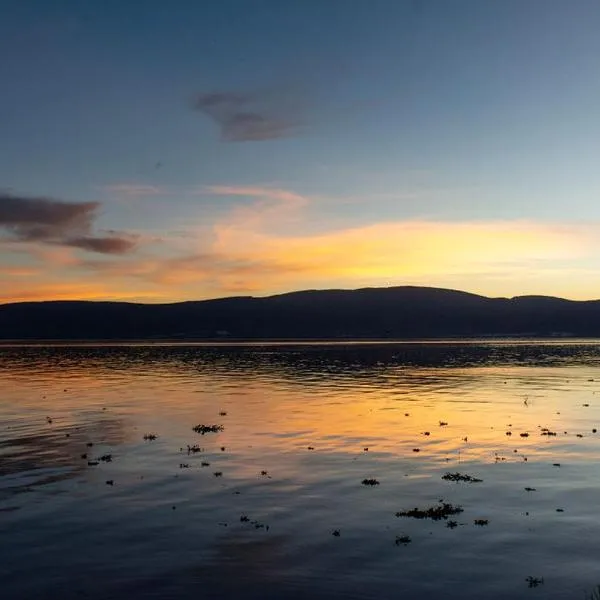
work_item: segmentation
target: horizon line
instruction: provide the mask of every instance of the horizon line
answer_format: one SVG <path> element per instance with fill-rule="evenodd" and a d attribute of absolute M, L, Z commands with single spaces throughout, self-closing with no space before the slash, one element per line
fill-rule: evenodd
<path fill-rule="evenodd" d="M 162 301 L 152 302 L 121 300 L 95 299 L 82 299 L 78 298 L 64 299 L 30 300 L 24 300 L 0 302 L 0 307 L 12 305 L 27 304 L 60 303 L 88 303 L 121 304 L 152 306 L 164 306 L 225 300 L 246 299 L 266 299 L 296 294 L 309 293 L 348 292 L 358 292 L 370 290 L 377 290 L 381 291 L 388 290 L 411 289 L 431 290 L 447 292 L 453 292 L 487 299 L 504 300 L 512 300 L 524 298 L 552 299 L 570 302 L 598 302 L 600 298 L 576 299 L 571 299 L 559 296 L 540 294 L 524 294 L 512 296 L 488 296 L 478 293 L 459 289 L 434 286 L 406 285 L 396 285 L 392 286 L 367 286 L 355 288 L 310 288 L 294 290 L 272 294 L 260 295 L 243 295 L 219 296 L 207 298 L 182 300 L 167 302 Z"/>

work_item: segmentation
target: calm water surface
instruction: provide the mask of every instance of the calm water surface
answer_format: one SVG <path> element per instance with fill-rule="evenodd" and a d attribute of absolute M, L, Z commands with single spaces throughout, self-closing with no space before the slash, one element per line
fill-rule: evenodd
<path fill-rule="evenodd" d="M 600 582 L 600 432 L 600 343 L 578 341 L 567 343 L 484 342 L 419 344 L 339 344 L 215 346 L 154 345 L 0 347 L 0 592 L 1 598 L 351 598 L 585 598 Z M 463 513 L 436 521 L 395 516 L 397 512 L 440 505 L 440 501 L 463 507 Z M 455 483 L 441 479 L 448 472 L 472 475 L 484 481 Z M 200 435 L 191 429 L 198 424 L 224 426 L 221 432 Z M 529 587 L 527 577 L 539 578 L 539 586 Z M 380 485 L 366 486 L 361 481 L 374 478 Z"/>

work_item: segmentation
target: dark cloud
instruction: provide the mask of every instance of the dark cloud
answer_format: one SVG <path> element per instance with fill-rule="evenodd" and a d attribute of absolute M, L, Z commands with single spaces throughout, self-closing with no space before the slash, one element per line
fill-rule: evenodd
<path fill-rule="evenodd" d="M 135 244 L 132 238 L 116 234 L 108 236 L 99 237 L 92 235 L 92 226 L 100 204 L 96 202 L 71 203 L 44 197 L 30 197 L 18 196 L 0 191 L 0 229 L 5 229 L 13 240 L 25 242 L 41 242 L 79 248 L 93 252 L 109 254 L 120 254 L 131 250 Z"/>
<path fill-rule="evenodd" d="M 135 239 L 113 236 L 115 237 L 85 237 L 73 238 L 66 241 L 66 245 L 79 248 L 93 252 L 108 254 L 125 254 L 134 248 L 136 244 Z"/>
<path fill-rule="evenodd" d="M 286 111 L 282 103 L 272 96 L 261 97 L 256 94 L 246 94 L 235 92 L 211 92 L 198 95 L 194 102 L 193 107 L 215 121 L 220 128 L 222 140 L 230 142 L 251 141 L 261 141 L 289 137 L 297 132 L 300 125 L 298 120 L 287 118 L 281 113 Z"/>
<path fill-rule="evenodd" d="M 89 229 L 95 212 L 99 206 L 98 202 L 78 203 L 70 203 L 46 198 L 26 197 L 15 196 L 11 194 L 1 193 L 0 198 L 0 226 L 13 229 L 20 235 L 28 237 L 28 230 L 44 230 L 48 232 L 59 232 L 78 228 Z"/>

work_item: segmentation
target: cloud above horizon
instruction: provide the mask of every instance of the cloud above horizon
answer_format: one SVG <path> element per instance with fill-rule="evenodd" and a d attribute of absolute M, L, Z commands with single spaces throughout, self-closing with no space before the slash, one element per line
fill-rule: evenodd
<path fill-rule="evenodd" d="M 600 255 L 598 224 L 533 222 L 524 220 L 448 221 L 404 219 L 374 222 L 351 227 L 312 228 L 321 199 L 305 196 L 288 189 L 265 186 L 212 185 L 197 189 L 197 193 L 238 198 L 231 208 L 206 222 L 207 213 L 199 212 L 195 221 L 190 221 L 185 236 L 164 233 L 160 244 L 144 243 L 140 252 L 128 253 L 132 241 L 111 230 L 101 232 L 107 236 L 90 235 L 98 203 L 71 204 L 39 198 L 0 206 L 0 226 L 10 230 L 14 238 L 4 246 L 15 255 L 10 293 L 5 292 L 5 300 L 41 297 L 68 297 L 93 299 L 135 299 L 160 302 L 234 295 L 263 295 L 308 288 L 357 287 L 400 285 L 435 285 L 493 295 L 551 293 L 572 297 L 570 286 L 556 287 L 557 274 L 574 273 L 591 281 L 597 275 L 588 259 Z M 76 255 L 76 248 L 96 253 L 85 257 Z M 21 241 L 34 239 L 46 243 L 24 246 Z M 15 257 L 20 248 L 27 248 L 27 259 Z M 519 286 L 508 291 L 504 288 L 508 281 Z"/>
<path fill-rule="evenodd" d="M 15 242 L 32 242 L 76 248 L 91 252 L 105 254 L 124 254 L 134 249 L 136 242 L 133 236 L 113 232 L 109 235 L 101 236 L 93 234 L 93 223 L 96 218 L 100 203 L 96 202 L 84 202 L 74 203 L 43 197 L 20 196 L 6 193 L 0 193 L 0 230 L 4 230 L 8 235 L 4 240 Z"/>
<path fill-rule="evenodd" d="M 289 112 L 271 96 L 227 91 L 214 91 L 198 94 L 193 101 L 193 109 L 202 113 L 214 121 L 219 127 L 221 140 L 227 142 L 264 141 L 289 137 L 297 133 L 301 123 L 298 119 L 290 119 L 284 112 Z"/>

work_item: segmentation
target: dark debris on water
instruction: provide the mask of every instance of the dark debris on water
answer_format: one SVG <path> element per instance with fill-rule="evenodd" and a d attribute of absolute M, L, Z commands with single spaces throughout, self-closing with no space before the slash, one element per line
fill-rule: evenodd
<path fill-rule="evenodd" d="M 398 546 L 401 545 L 405 545 L 405 546 L 410 543 L 412 541 L 409 535 L 404 535 L 402 536 L 396 536 L 395 544 Z"/>
<path fill-rule="evenodd" d="M 529 576 L 524 580 L 528 583 L 528 587 L 533 588 L 543 584 L 545 579 L 531 576 Z"/>
<path fill-rule="evenodd" d="M 453 473 L 448 472 L 442 476 L 443 480 L 455 482 L 463 482 L 474 483 L 483 482 L 483 480 L 475 477 L 457 472 Z"/>
<path fill-rule="evenodd" d="M 194 432 L 204 435 L 208 433 L 215 433 L 220 432 L 224 430 L 224 425 L 210 425 L 198 424 L 192 428 Z"/>
<path fill-rule="evenodd" d="M 269 525 L 267 525 L 256 520 L 252 520 L 246 515 L 244 514 L 240 516 L 240 522 L 244 523 L 248 523 L 253 526 L 254 526 L 255 529 L 263 529 L 266 531 L 270 530 L 269 529 Z"/>
<path fill-rule="evenodd" d="M 455 506 L 449 503 L 442 503 L 441 505 L 430 507 L 423 509 L 416 508 L 406 511 L 400 511 L 395 513 L 395 517 L 407 517 L 419 519 L 431 519 L 436 521 L 449 518 L 448 516 L 462 513 L 465 510 L 460 506 Z"/>

